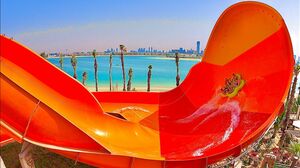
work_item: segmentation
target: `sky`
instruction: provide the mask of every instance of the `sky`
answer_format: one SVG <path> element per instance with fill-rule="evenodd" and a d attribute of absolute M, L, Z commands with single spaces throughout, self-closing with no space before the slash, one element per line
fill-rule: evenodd
<path fill-rule="evenodd" d="M 90 51 L 94 50 L 103 51 L 108 48 L 116 48 L 121 44 L 125 44 L 129 50 L 151 46 L 156 49 L 168 50 L 181 47 L 189 49 L 195 49 L 198 39 L 201 43 L 201 49 L 205 48 L 208 39 L 211 31 L 217 19 L 224 10 L 231 5 L 240 1 L 236 0 L 89 0 L 87 1 L 81 0 L 1 0 L 1 34 L 11 37 L 27 46 L 37 52 L 57 52 Z M 290 32 L 294 50 L 294 54 L 300 56 L 300 0 L 259 0 L 277 9 L 284 19 Z"/>

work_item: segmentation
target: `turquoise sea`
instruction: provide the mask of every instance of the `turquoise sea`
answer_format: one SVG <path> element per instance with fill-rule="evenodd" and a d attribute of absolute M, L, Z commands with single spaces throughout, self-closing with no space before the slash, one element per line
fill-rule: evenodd
<path fill-rule="evenodd" d="M 170 88 L 175 87 L 176 67 L 174 58 L 169 58 L 158 56 L 125 56 L 124 58 L 126 74 L 126 85 L 128 78 L 128 71 L 131 66 L 133 69 L 132 88 L 136 88 L 140 91 L 145 91 L 147 84 L 147 78 L 148 66 L 151 64 L 153 68 L 152 71 L 151 86 L 152 90 L 167 90 L 166 88 Z M 83 72 L 87 72 L 87 86 L 93 91 L 95 83 L 94 74 L 94 60 L 92 56 L 78 56 L 77 59 L 77 75 L 80 82 L 82 81 L 82 76 Z M 109 56 L 97 56 L 98 68 L 98 78 L 99 90 L 106 91 L 109 87 Z M 118 85 L 119 90 L 122 90 L 122 74 L 120 56 L 114 54 L 113 59 L 112 73 L 113 83 L 114 86 Z M 201 60 L 198 59 L 180 59 L 180 72 L 181 82 L 185 78 L 191 67 Z M 70 57 L 65 57 L 64 59 L 63 70 L 70 75 L 73 76 L 73 69 L 70 61 Z M 56 66 L 59 67 L 59 58 L 48 58 L 48 60 Z"/>

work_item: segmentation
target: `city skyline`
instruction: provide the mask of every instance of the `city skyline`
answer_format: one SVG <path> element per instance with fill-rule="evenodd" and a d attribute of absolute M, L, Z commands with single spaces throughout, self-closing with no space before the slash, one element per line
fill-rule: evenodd
<path fill-rule="evenodd" d="M 204 51 L 203 50 L 200 46 L 200 41 L 197 41 L 194 47 L 195 48 L 182 48 L 184 47 L 174 48 L 166 49 L 166 50 L 158 48 L 154 48 L 151 46 L 145 47 L 141 47 L 134 49 L 128 50 L 128 52 L 133 53 L 174 53 L 176 52 L 184 54 L 202 54 L 200 53 Z M 119 48 L 108 48 L 102 52 L 104 52 L 105 53 L 115 53 L 119 52 Z"/>
<path fill-rule="evenodd" d="M 81 1 L 73 1 L 67 0 L 62 2 L 57 0 L 41 2 L 37 0 L 24 1 L 18 0 L 1 0 L 1 33 L 13 38 L 37 52 L 57 52 L 91 51 L 95 49 L 102 52 L 108 48 L 117 48 L 119 44 L 123 44 L 127 47 L 129 51 L 148 46 L 162 50 L 167 50 L 179 48 L 194 49 L 196 41 L 201 41 L 201 51 L 205 48 L 208 38 L 213 27 L 220 14 L 229 6 L 239 1 L 238 0 L 212 1 L 199 1 L 193 0 L 181 1 L 177 0 L 173 1 L 170 0 L 162 1 L 155 0 L 151 1 L 144 1 L 132 0 L 124 2 L 120 0 L 102 1 L 98 1 L 92 0 L 88 3 Z M 300 10 L 300 2 L 291 0 L 284 1 L 272 0 L 259 0 L 275 8 L 283 17 L 289 29 L 294 49 L 294 54 L 300 55 L 299 38 L 300 30 L 299 26 Z"/>
<path fill-rule="evenodd" d="M 187 54 L 192 55 L 192 54 L 196 56 L 196 55 L 201 56 L 205 50 L 200 48 L 200 41 L 197 41 L 195 48 L 185 48 L 181 47 L 177 48 L 173 48 L 166 50 L 162 50 L 158 48 L 153 48 L 152 46 L 146 47 L 141 47 L 136 49 L 132 49 L 128 51 L 126 51 L 126 53 L 135 54 L 147 54 L 151 53 L 158 54 L 169 54 L 167 53 L 175 54 L 176 52 L 180 54 Z M 69 52 L 67 49 L 65 52 L 59 52 L 55 51 L 47 53 L 43 52 L 45 51 L 41 52 L 52 56 L 59 56 L 60 53 L 63 54 L 71 55 L 73 54 L 78 55 L 82 54 L 83 55 L 91 55 L 93 51 L 75 51 Z M 111 54 L 119 53 L 119 48 L 108 48 L 102 51 L 98 51 L 96 50 L 97 53 L 104 54 L 108 54 L 113 53 Z"/>

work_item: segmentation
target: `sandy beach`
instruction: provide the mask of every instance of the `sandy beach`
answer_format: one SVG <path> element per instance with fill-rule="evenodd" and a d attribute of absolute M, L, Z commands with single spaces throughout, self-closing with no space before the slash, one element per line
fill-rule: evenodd
<path fill-rule="evenodd" d="M 175 88 L 175 86 L 173 87 L 164 86 L 160 87 L 155 87 L 151 88 L 150 92 L 163 92 L 171 90 L 174 88 Z M 132 89 L 135 89 L 131 91 L 143 92 L 147 92 L 147 87 L 144 87 L 140 86 L 138 87 L 132 87 Z M 98 87 L 98 91 L 102 92 L 106 92 L 109 91 L 109 87 Z M 91 92 L 95 92 L 95 86 L 86 86 L 87 89 Z M 115 88 L 117 87 L 113 87 L 113 91 L 122 91 L 122 86 L 118 86 L 118 89 Z"/>

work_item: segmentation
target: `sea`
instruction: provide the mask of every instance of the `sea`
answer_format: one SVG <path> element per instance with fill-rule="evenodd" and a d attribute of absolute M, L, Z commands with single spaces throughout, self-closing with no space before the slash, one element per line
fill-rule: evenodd
<path fill-rule="evenodd" d="M 176 67 L 175 58 L 166 57 L 162 56 L 124 56 L 124 61 L 126 77 L 126 86 L 128 81 L 128 71 L 131 67 L 133 69 L 132 84 L 132 88 L 134 88 L 138 91 L 146 91 L 147 86 L 147 82 L 148 66 L 152 64 L 151 90 L 164 91 L 168 90 L 172 88 L 176 87 Z M 86 85 L 91 91 L 95 91 L 94 64 L 94 58 L 91 56 L 77 56 L 77 71 L 78 81 L 82 82 L 82 76 L 83 72 L 87 72 L 87 78 Z M 109 56 L 97 56 L 98 70 L 98 83 L 100 91 L 107 91 L 109 88 Z M 121 62 L 120 55 L 113 55 L 112 74 L 112 82 L 115 89 L 122 90 L 123 83 Z M 186 76 L 191 68 L 191 67 L 200 62 L 200 59 L 188 59 L 184 58 L 180 60 L 179 64 L 181 81 L 183 81 Z M 64 57 L 63 64 L 63 71 L 64 71 L 71 76 L 73 76 L 73 70 L 70 57 Z M 59 67 L 59 58 L 48 58 L 48 61 L 55 65 L 55 66 Z"/>

